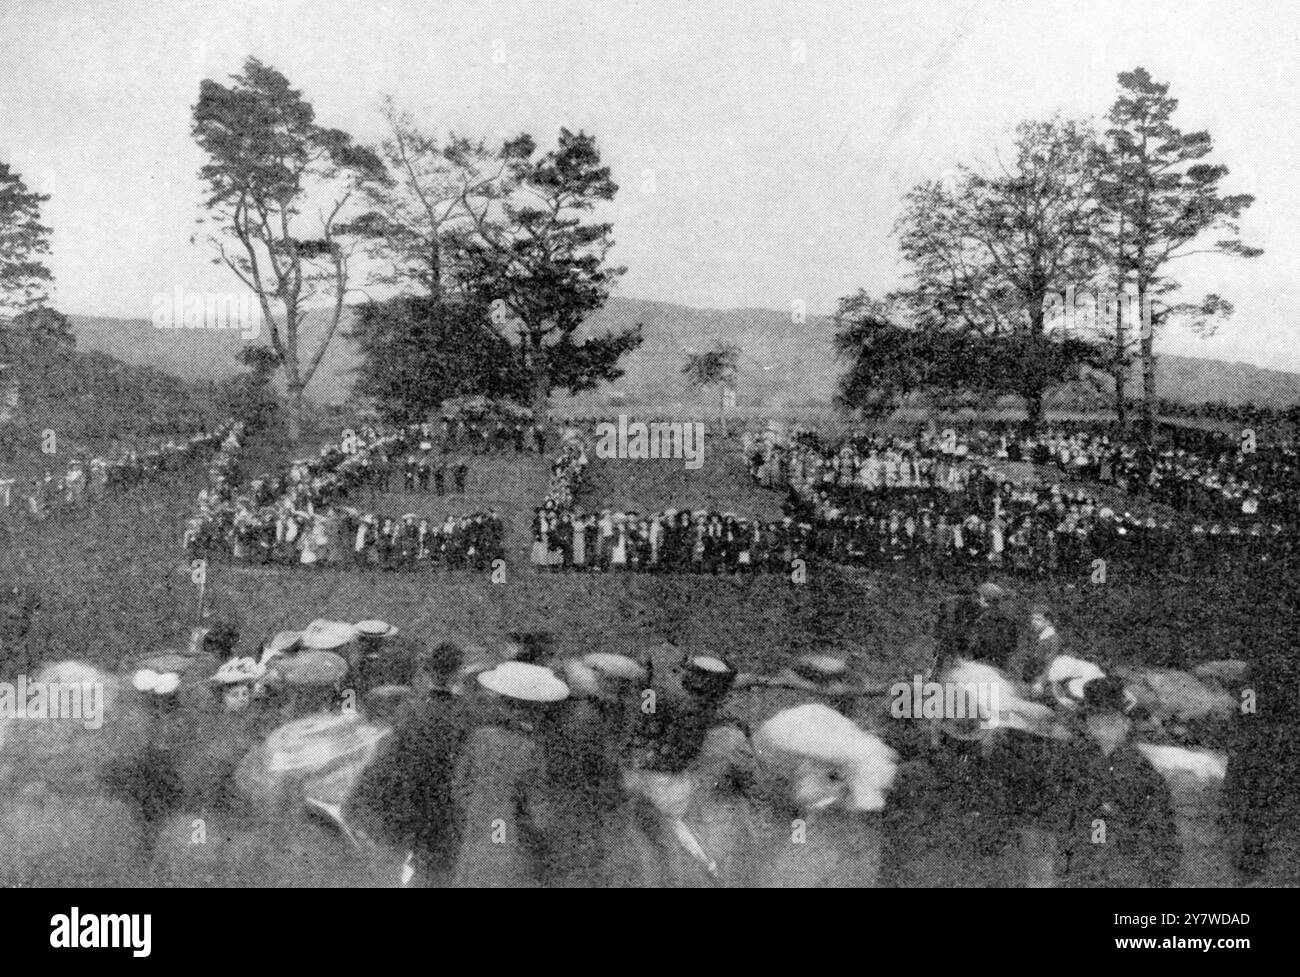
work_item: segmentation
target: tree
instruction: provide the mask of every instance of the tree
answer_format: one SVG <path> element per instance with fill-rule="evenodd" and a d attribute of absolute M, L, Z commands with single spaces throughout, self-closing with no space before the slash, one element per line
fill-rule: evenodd
<path fill-rule="evenodd" d="M 373 401 L 384 419 L 401 424 L 425 421 L 435 414 L 444 399 L 479 394 L 498 399 L 515 399 L 527 393 L 528 387 L 510 343 L 493 329 L 486 309 L 473 303 L 441 301 L 432 295 L 401 296 L 382 302 L 369 302 L 359 307 L 352 335 L 362 353 L 353 392 Z"/>
<path fill-rule="evenodd" d="M 43 261 L 49 253 L 50 228 L 41 223 L 40 208 L 50 197 L 29 190 L 21 176 L 0 161 L 0 320 L 43 305 L 47 299 L 47 287 L 53 277 Z"/>
<path fill-rule="evenodd" d="M 738 371 L 740 351 L 735 345 L 718 341 L 712 349 L 701 352 L 688 354 L 682 372 L 691 384 L 699 388 L 718 387 L 720 399 L 720 416 L 723 426 L 723 435 L 727 435 L 726 406 L 726 389 L 734 386 Z"/>
<path fill-rule="evenodd" d="M 963 165 L 952 182 L 928 181 L 908 193 L 897 230 L 902 254 L 910 266 L 910 286 L 890 297 L 914 327 L 936 344 L 935 330 L 958 330 L 997 341 L 975 345 L 981 356 L 968 363 L 961 380 L 972 387 L 1014 393 L 1024 399 L 1031 428 L 1041 419 L 1044 391 L 1061 380 L 1061 353 L 1084 355 L 1072 368 L 1092 359 L 1087 342 L 1077 337 L 1067 343 L 1061 330 L 1049 329 L 1048 312 L 1054 299 L 1071 287 L 1092 284 L 1100 264 L 1092 233 L 1095 225 L 1094 188 L 1098 171 L 1096 144 L 1087 124 L 1054 118 L 1023 123 L 1017 128 L 1012 161 L 985 172 Z M 1027 354 L 1011 373 L 982 374 L 975 368 L 989 369 L 1019 347 Z M 1049 354 L 1047 343 L 1061 344 Z"/>
<path fill-rule="evenodd" d="M 355 145 L 347 133 L 317 125 L 313 108 L 279 71 L 251 57 L 229 87 L 205 78 L 193 114 L 193 135 L 209 159 L 199 172 L 209 191 L 204 206 L 220 232 L 211 239 L 219 255 L 214 262 L 225 265 L 257 296 L 288 395 L 290 437 L 300 439 L 305 389 L 314 376 L 338 328 L 349 288 L 349 260 L 368 231 L 358 206 L 367 185 L 386 179 L 382 163 L 371 150 Z M 302 332 L 311 304 L 319 299 L 326 302 L 324 331 L 312 355 L 302 358 Z"/>
<path fill-rule="evenodd" d="M 11 375 L 10 388 L 23 404 L 33 398 L 59 397 L 65 395 L 66 368 L 75 348 L 75 336 L 66 315 L 44 306 L 31 307 L 0 323 L 0 361 Z"/>
<path fill-rule="evenodd" d="M 576 393 L 622 375 L 618 360 L 641 343 L 640 326 L 578 340 L 574 334 L 588 314 L 604 305 L 614 281 L 626 270 L 605 262 L 613 241 L 611 224 L 585 220 L 598 203 L 612 200 L 617 190 L 608 167 L 602 165 L 594 137 L 561 128 L 557 148 L 538 156 L 533 140 L 526 134 L 504 143 L 499 156 L 505 164 L 503 193 L 477 201 L 461 198 L 471 225 L 460 241 L 467 295 L 493 308 L 493 323 L 503 336 L 516 331 L 515 351 L 529 384 L 528 404 L 538 419 L 546 418 L 549 392 L 560 387 Z"/>
<path fill-rule="evenodd" d="M 936 395 L 966 392 L 993 398 L 1003 393 L 1045 388 L 1066 382 L 1076 374 L 1080 364 L 1091 362 L 1097 354 L 1093 346 L 1080 337 L 988 332 L 948 328 L 932 321 L 918 325 L 899 322 L 894 308 L 861 292 L 841 300 L 835 316 L 837 356 L 850 362 L 839 383 L 838 404 L 876 417 L 903 404 L 912 394 Z"/>
<path fill-rule="evenodd" d="M 272 386 L 272 377 L 280 365 L 274 350 L 264 345 L 244 345 L 234 358 L 248 369 L 223 381 L 217 389 L 217 403 L 221 406 L 224 416 L 239 416 L 246 422 L 249 432 L 263 430 L 277 420 L 279 404 Z"/>
<path fill-rule="evenodd" d="M 1147 441 L 1153 434 L 1157 396 L 1154 339 L 1160 327 L 1175 317 L 1190 318 L 1194 329 L 1206 334 L 1215 320 L 1231 315 L 1232 305 L 1217 295 L 1157 307 L 1158 301 L 1180 289 L 1180 284 L 1167 270 L 1171 261 L 1194 254 L 1217 254 L 1241 257 L 1257 257 L 1262 250 L 1242 244 L 1236 220 L 1254 200 L 1249 194 L 1223 194 L 1219 186 L 1228 168 L 1201 162 L 1213 150 L 1208 131 L 1184 132 L 1170 121 L 1179 103 L 1168 95 L 1169 85 L 1155 82 L 1144 68 L 1118 74 L 1120 92 L 1109 113 L 1099 197 L 1105 252 L 1121 287 L 1133 289 L 1142 314 L 1138 346 L 1143 378 L 1142 429 Z M 1119 321 L 1116 348 L 1122 355 L 1132 341 Z M 1208 231 L 1220 235 L 1213 242 L 1203 240 Z"/>
<path fill-rule="evenodd" d="M 509 192 L 510 161 L 487 147 L 485 142 L 451 134 L 444 143 L 418 127 L 410 115 L 397 109 L 391 98 L 384 99 L 381 110 L 390 131 L 377 150 L 391 178 L 368 185 L 366 193 L 374 210 L 365 219 L 374 235 L 373 253 L 385 259 L 388 270 L 375 274 L 378 282 L 408 293 L 412 288 L 440 303 L 449 291 L 459 291 L 464 238 L 472 229 L 471 214 L 480 212 Z"/>

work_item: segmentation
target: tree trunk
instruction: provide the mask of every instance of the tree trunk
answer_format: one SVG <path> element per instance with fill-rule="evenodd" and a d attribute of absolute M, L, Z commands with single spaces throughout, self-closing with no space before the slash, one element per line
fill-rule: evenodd
<path fill-rule="evenodd" d="M 540 355 L 533 358 L 532 369 L 532 375 L 529 392 L 529 406 L 533 413 L 534 422 L 543 427 L 547 424 L 549 417 L 549 398 L 550 386 L 548 373 Z"/>
<path fill-rule="evenodd" d="M 1140 347 L 1143 385 L 1143 397 L 1141 417 L 1142 435 L 1148 444 L 1152 442 L 1154 438 L 1157 394 L 1155 360 L 1153 348 L 1153 330 L 1148 326 L 1144 326 L 1141 338 Z"/>
<path fill-rule="evenodd" d="M 287 390 L 288 407 L 287 414 L 288 432 L 290 440 L 296 450 L 302 440 L 302 427 L 304 411 L 304 388 L 299 384 Z"/>
<path fill-rule="evenodd" d="M 1027 393 L 1023 396 L 1026 402 L 1026 425 L 1030 434 L 1035 433 L 1041 423 L 1043 411 L 1043 394 L 1040 390 Z"/>
<path fill-rule="evenodd" d="M 1115 384 L 1115 403 L 1116 425 L 1121 433 L 1127 429 L 1127 396 L 1126 389 L 1128 377 L 1127 368 L 1122 364 L 1118 364 L 1112 369 L 1112 374 Z"/>

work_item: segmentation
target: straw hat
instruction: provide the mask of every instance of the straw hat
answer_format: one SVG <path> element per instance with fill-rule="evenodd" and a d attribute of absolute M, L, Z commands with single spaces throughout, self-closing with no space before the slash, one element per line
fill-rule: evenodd
<path fill-rule="evenodd" d="M 780 711 L 761 725 L 754 735 L 754 744 L 759 753 L 794 765 L 797 799 L 815 806 L 825 806 L 843 795 L 843 803 L 851 810 L 878 811 L 884 808 L 884 794 L 892 785 L 897 771 L 898 755 L 880 739 L 864 731 L 846 717 L 825 705 L 807 704 Z M 843 776 L 847 789 L 830 790 L 827 773 L 831 769 Z"/>
<path fill-rule="evenodd" d="M 720 657 L 705 654 L 687 657 L 683 663 L 682 686 L 687 692 L 697 695 L 721 695 L 730 688 L 736 676 L 736 669 L 729 663 Z"/>
<path fill-rule="evenodd" d="M 357 634 L 363 637 L 374 638 L 383 638 L 396 636 L 400 631 L 397 627 L 377 619 L 369 619 L 358 622 L 353 626 Z"/>
<path fill-rule="evenodd" d="M 807 654 L 799 657 L 793 667 L 794 671 L 801 676 L 812 681 L 819 682 L 827 681 L 843 677 L 848 670 L 847 662 L 843 659 L 827 655 Z"/>
<path fill-rule="evenodd" d="M 307 626 L 302 633 L 301 640 L 302 647 L 311 650 L 329 651 L 343 646 L 355 639 L 357 633 L 353 625 L 347 623 L 317 619 Z"/>
<path fill-rule="evenodd" d="M 1094 663 L 1067 655 L 1061 655 L 1052 660 L 1048 668 L 1047 677 L 1049 683 L 1062 689 L 1068 696 L 1068 700 L 1058 694 L 1056 698 L 1064 704 L 1078 705 L 1082 703 L 1084 696 L 1084 686 L 1091 680 L 1105 677 L 1105 672 Z"/>
<path fill-rule="evenodd" d="M 132 685 L 137 691 L 159 695 L 168 695 L 173 693 L 180 687 L 180 675 L 175 672 L 168 672 L 160 673 L 148 668 L 136 670 L 132 678 Z"/>
<path fill-rule="evenodd" d="M 270 671 L 276 674 L 285 685 L 294 686 L 314 686 L 318 687 L 333 685 L 342 679 L 348 670 L 348 664 L 343 657 L 332 652 L 312 650 L 303 652 L 295 656 L 282 658 L 271 667 Z"/>
<path fill-rule="evenodd" d="M 140 660 L 137 664 L 137 670 L 147 670 L 162 674 L 169 673 L 183 674 L 193 663 L 193 657 L 172 651 L 165 651 Z"/>
<path fill-rule="evenodd" d="M 318 713 L 289 722 L 273 731 L 267 738 L 264 754 L 266 770 L 272 773 L 308 773 L 317 772 L 362 754 L 380 740 L 386 732 L 363 721 L 358 714 Z"/>
<path fill-rule="evenodd" d="M 265 675 L 266 667 L 250 657 L 232 659 L 221 665 L 210 681 L 219 684 L 235 684 L 255 681 Z"/>
<path fill-rule="evenodd" d="M 302 639 L 302 632 L 296 631 L 281 631 L 273 636 L 263 649 L 265 658 L 275 654 L 289 653 L 299 647 Z"/>
<path fill-rule="evenodd" d="M 546 703 L 561 701 L 568 697 L 570 688 L 549 669 L 541 666 L 511 661 L 507 661 L 477 675 L 478 682 L 487 689 L 505 697 L 529 702 Z"/>
<path fill-rule="evenodd" d="M 643 680 L 647 675 L 645 667 L 628 656 L 614 653 L 594 652 L 583 656 L 581 661 L 599 674 L 629 681 Z"/>

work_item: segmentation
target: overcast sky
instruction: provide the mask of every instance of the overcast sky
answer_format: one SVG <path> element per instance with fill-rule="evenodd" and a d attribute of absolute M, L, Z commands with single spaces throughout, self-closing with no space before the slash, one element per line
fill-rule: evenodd
<path fill-rule="evenodd" d="M 1300 370 L 1300 286 L 1294 262 L 1300 240 L 1300 83 L 1297 79 L 1300 4 L 1196 0 L 1044 0 L 873 2 L 862 0 L 646 0 L 513 0 L 218 0 L 8 0 L 0 10 L 0 155 L 51 196 L 45 219 L 52 226 L 57 306 L 71 312 L 148 318 L 154 294 L 175 289 L 233 291 L 237 283 L 215 266 L 197 228 L 200 156 L 190 136 L 190 114 L 202 77 L 227 78 L 251 54 L 280 69 L 313 102 L 319 120 L 369 141 L 379 136 L 378 97 L 387 92 L 428 126 L 489 135 L 530 131 L 547 147 L 561 125 L 593 132 L 622 189 L 612 210 L 624 295 L 704 306 L 832 309 L 837 298 L 862 286 L 880 293 L 899 283 L 893 227 L 902 193 L 912 184 L 1004 144 L 1016 121 L 1054 113 L 1101 116 L 1114 98 L 1116 73 L 1143 64 L 1181 100 L 1179 124 L 1213 133 L 1217 159 L 1231 168 L 1226 188 L 1257 195 L 1242 231 L 1266 255 L 1248 262 L 1214 259 L 1182 269 L 1196 292 L 1218 291 L 1237 305 L 1237 315 L 1218 337 L 1205 342 L 1171 332 L 1164 349 Z"/>

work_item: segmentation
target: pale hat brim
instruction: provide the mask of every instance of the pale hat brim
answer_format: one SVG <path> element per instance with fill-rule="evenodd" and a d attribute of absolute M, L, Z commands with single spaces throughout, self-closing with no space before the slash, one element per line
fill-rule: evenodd
<path fill-rule="evenodd" d="M 627 656 L 615 653 L 593 652 L 583 656 L 581 661 L 601 674 L 616 678 L 632 681 L 643 679 L 646 675 L 646 670 L 642 664 Z"/>
<path fill-rule="evenodd" d="M 508 661 L 477 675 L 477 681 L 487 689 L 505 697 L 527 702 L 548 703 L 562 701 L 569 696 L 569 687 L 548 668 L 531 664 Z"/>
<path fill-rule="evenodd" d="M 347 644 L 355 638 L 357 633 L 353 625 L 343 622 L 318 620 L 312 622 L 302 633 L 301 646 L 310 650 L 329 651 Z"/>
<path fill-rule="evenodd" d="M 287 657 L 277 662 L 270 670 L 274 671 L 285 685 L 300 687 L 322 687 L 334 684 L 346 675 L 348 668 L 346 660 L 333 652 L 321 650 L 311 650 L 292 657 Z"/>
<path fill-rule="evenodd" d="M 371 619 L 358 622 L 353 626 L 357 634 L 364 637 L 391 637 L 399 634 L 399 629 L 395 626 L 381 620 Z"/>

